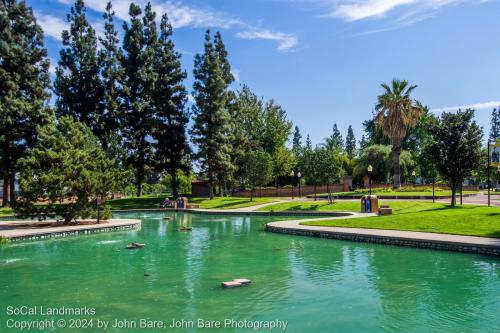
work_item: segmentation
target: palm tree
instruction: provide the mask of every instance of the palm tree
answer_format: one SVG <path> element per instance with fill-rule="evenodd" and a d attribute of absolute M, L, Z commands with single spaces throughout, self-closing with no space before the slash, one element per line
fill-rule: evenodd
<path fill-rule="evenodd" d="M 409 85 L 407 81 L 394 79 L 391 86 L 386 83 L 380 85 L 385 90 L 383 94 L 378 96 L 378 103 L 375 108 L 376 113 L 375 118 L 376 123 L 382 130 L 384 135 L 390 139 L 392 146 L 394 172 L 393 181 L 393 187 L 398 188 L 401 186 L 400 155 L 402 148 L 402 142 L 408 131 L 416 126 L 422 114 L 422 105 L 418 102 L 412 99 L 410 95 L 417 85 Z"/>

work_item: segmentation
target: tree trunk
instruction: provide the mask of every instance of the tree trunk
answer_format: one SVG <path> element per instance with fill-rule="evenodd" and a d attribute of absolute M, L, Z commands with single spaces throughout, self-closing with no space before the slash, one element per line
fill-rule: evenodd
<path fill-rule="evenodd" d="M 455 206 L 456 202 L 456 188 L 455 184 L 451 184 L 451 190 L 452 194 L 451 201 L 451 206 Z"/>
<path fill-rule="evenodd" d="M 214 199 L 214 178 L 211 172 L 209 170 L 208 178 L 209 192 L 209 196 L 210 200 Z"/>
<path fill-rule="evenodd" d="M 5 177 L 3 183 L 3 197 L 2 206 L 5 207 L 9 205 L 10 193 L 9 178 L 7 177 Z"/>
<path fill-rule="evenodd" d="M 327 190 L 328 202 L 330 205 L 331 201 L 330 194 L 329 184 L 327 184 Z"/>
<path fill-rule="evenodd" d="M 78 203 L 78 202 L 74 204 L 72 208 L 67 214 L 64 219 L 64 220 L 63 224 L 67 225 L 68 224 L 74 219 L 77 211 Z"/>
<path fill-rule="evenodd" d="M 173 199 L 177 199 L 179 197 L 178 188 L 178 184 L 177 179 L 176 172 L 173 172 L 171 176 L 171 183 L 172 193 Z"/>
<path fill-rule="evenodd" d="M 393 165 L 394 169 L 393 182 L 393 189 L 397 189 L 401 187 L 401 176 L 400 163 L 400 159 L 401 147 L 400 140 L 395 140 L 393 144 L 393 150 L 392 148 L 393 156 Z"/>
<path fill-rule="evenodd" d="M 10 179 L 10 205 L 13 206 L 16 202 L 15 184 L 15 175 L 12 175 Z"/>
<path fill-rule="evenodd" d="M 137 197 L 141 197 L 143 192 L 143 187 L 142 189 L 143 181 L 142 177 L 140 178 L 138 178 L 136 184 L 136 195 Z"/>
<path fill-rule="evenodd" d="M 253 197 L 254 187 L 251 188 L 250 201 L 253 201 Z"/>

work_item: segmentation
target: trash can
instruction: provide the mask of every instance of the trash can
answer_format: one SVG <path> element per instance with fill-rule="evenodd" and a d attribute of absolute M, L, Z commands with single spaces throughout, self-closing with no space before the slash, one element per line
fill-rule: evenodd
<path fill-rule="evenodd" d="M 370 208 L 371 208 L 369 212 L 376 213 L 378 212 L 379 208 L 378 201 L 378 197 L 374 195 L 373 195 L 371 196 L 370 197 Z"/>
<path fill-rule="evenodd" d="M 367 213 L 378 212 L 378 197 L 374 195 L 367 195 L 361 197 L 361 212 L 363 213 Z"/>

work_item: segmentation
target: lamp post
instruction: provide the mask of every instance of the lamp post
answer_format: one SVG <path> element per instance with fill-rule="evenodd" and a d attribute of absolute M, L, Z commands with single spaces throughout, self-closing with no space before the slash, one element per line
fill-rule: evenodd
<path fill-rule="evenodd" d="M 416 170 L 412 171 L 412 174 L 414 182 L 414 186 L 416 186 L 416 171 L 414 171 Z"/>
<path fill-rule="evenodd" d="M 371 185 L 371 173 L 373 172 L 373 168 L 371 164 L 370 164 L 367 169 L 369 176 L 369 192 L 370 196 L 372 194 Z"/>
<path fill-rule="evenodd" d="M 300 179 L 302 175 L 300 171 L 297 174 L 298 181 L 299 193 L 299 199 L 301 196 L 301 183 Z"/>
<path fill-rule="evenodd" d="M 294 198 L 294 178 L 295 174 L 293 170 L 292 170 L 290 174 L 290 175 L 292 179 L 292 201 Z"/>
<path fill-rule="evenodd" d="M 433 175 L 432 191 L 433 191 L 432 193 L 433 203 L 435 203 L 435 175 Z"/>
<path fill-rule="evenodd" d="M 491 189 L 490 175 L 491 157 L 491 153 L 490 148 L 491 150 L 490 142 L 488 139 L 487 145 L 488 155 L 487 174 L 487 181 L 488 193 L 487 191 L 488 199 L 488 207 L 492 206 L 491 205 L 491 192 L 490 187 Z"/>
<path fill-rule="evenodd" d="M 101 201 L 100 197 L 96 197 L 96 202 L 97 218 L 97 224 L 101 223 L 100 222 L 100 209 Z"/>

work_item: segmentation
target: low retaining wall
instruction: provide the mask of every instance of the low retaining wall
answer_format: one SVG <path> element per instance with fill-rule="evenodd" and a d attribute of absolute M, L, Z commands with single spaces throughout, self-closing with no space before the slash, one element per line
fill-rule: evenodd
<path fill-rule="evenodd" d="M 23 229 L 17 229 L 19 230 L 16 234 L 4 236 L 1 236 L 7 238 L 9 242 L 30 241 L 54 238 L 60 238 L 73 236 L 86 235 L 108 232 L 127 231 L 140 229 L 141 220 L 132 219 L 134 220 L 123 220 L 119 223 L 107 225 L 103 224 L 98 225 L 80 226 L 74 226 L 73 230 L 71 226 L 61 227 L 64 230 L 57 230 L 57 228 L 47 228 L 47 230 L 35 229 L 31 229 L 27 230 Z"/>
<path fill-rule="evenodd" d="M 270 232 L 294 235 L 321 238 L 342 240 L 372 243 L 390 245 L 403 246 L 430 249 L 470 253 L 487 255 L 500 256 L 500 247 L 471 244 L 449 242 L 443 241 L 410 239 L 386 236 L 364 235 L 360 234 L 317 230 L 309 230 L 270 226 L 269 224 L 266 224 L 265 230 Z"/>
<path fill-rule="evenodd" d="M 174 212 L 194 214 L 207 215 L 215 215 L 248 216 L 301 216 L 324 217 L 345 217 L 353 214 L 349 212 L 326 212 L 304 211 L 282 211 L 278 212 L 268 211 L 238 211 L 224 210 L 202 209 L 185 209 L 163 208 L 156 208 L 154 209 L 135 209 L 117 210 L 113 210 L 113 212 L 123 212 L 146 211 L 151 211 Z"/>

